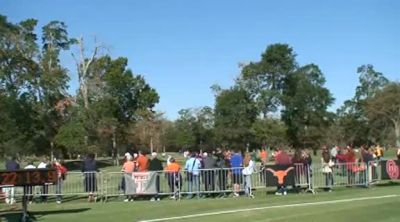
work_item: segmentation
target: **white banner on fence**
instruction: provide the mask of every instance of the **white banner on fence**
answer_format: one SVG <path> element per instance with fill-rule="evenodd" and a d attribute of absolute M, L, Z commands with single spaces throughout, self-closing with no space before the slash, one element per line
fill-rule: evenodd
<path fill-rule="evenodd" d="M 131 174 L 126 174 L 124 175 L 126 188 L 125 190 L 125 194 L 127 195 L 142 194 L 156 194 L 157 192 L 156 186 L 157 174 L 156 172 L 135 172 Z"/>

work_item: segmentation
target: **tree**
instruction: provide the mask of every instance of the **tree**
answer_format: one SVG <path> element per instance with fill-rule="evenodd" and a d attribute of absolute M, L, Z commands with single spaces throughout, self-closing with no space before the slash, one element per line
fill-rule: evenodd
<path fill-rule="evenodd" d="M 214 113 L 215 129 L 216 140 L 220 145 L 243 149 L 252 139 L 251 127 L 255 120 L 258 112 L 254 103 L 251 99 L 249 93 L 245 90 L 236 86 L 226 90 L 224 90 L 216 97 L 216 101 Z"/>
<path fill-rule="evenodd" d="M 295 54 L 290 46 L 286 44 L 281 44 L 277 44 L 269 45 L 266 50 L 261 56 L 261 61 L 257 62 L 252 62 L 243 66 L 240 78 L 239 77 L 238 83 L 243 88 L 247 90 L 251 98 L 255 101 L 260 112 L 266 117 L 269 112 L 276 112 L 280 103 L 280 98 L 287 76 L 295 70 L 297 66 L 295 59 Z"/>
<path fill-rule="evenodd" d="M 150 151 L 150 153 L 155 151 L 159 152 L 161 145 L 161 137 L 164 118 L 163 117 L 163 113 L 153 113 L 155 112 L 145 110 L 140 114 L 141 118 L 137 122 L 133 128 L 132 132 L 132 136 L 134 136 L 134 140 L 133 140 L 136 144 L 140 144 L 142 150 Z"/>
<path fill-rule="evenodd" d="M 282 102 L 284 107 L 282 110 L 282 119 L 288 127 L 287 132 L 288 138 L 292 145 L 297 148 L 308 146 L 317 149 L 322 142 L 325 130 L 329 125 L 331 115 L 327 111 L 328 106 L 331 105 L 334 100 L 328 89 L 324 87 L 325 79 L 318 66 L 311 64 L 302 67 L 288 77 L 283 92 L 283 97 Z"/>
<path fill-rule="evenodd" d="M 89 81 L 88 79 L 89 73 L 88 71 L 96 57 L 97 55 L 98 57 L 98 52 L 101 47 L 100 45 L 96 45 L 90 57 L 86 57 L 86 54 L 84 44 L 84 40 L 82 36 L 81 38 L 77 40 L 77 41 L 79 48 L 79 52 L 80 56 L 79 60 L 73 53 L 72 55 L 75 61 L 77 69 L 79 84 L 79 93 L 83 100 L 84 107 L 85 109 L 89 109 L 89 100 L 88 96 L 89 92 L 88 90 L 88 86 L 87 86 Z"/>
<path fill-rule="evenodd" d="M 288 145 L 287 142 L 287 138 L 286 134 L 287 128 L 284 122 L 277 118 L 270 117 L 266 118 L 257 118 L 253 125 L 251 129 L 254 136 L 255 145 L 258 147 L 265 146 L 272 147 L 276 147 L 284 145 Z"/>
<path fill-rule="evenodd" d="M 368 99 L 366 105 L 366 109 L 367 115 L 372 122 L 378 122 L 387 121 L 392 124 L 395 132 L 396 140 L 396 146 L 400 148 L 400 83 L 396 82 L 388 84 L 382 89 L 376 92 L 372 98 Z"/>
<path fill-rule="evenodd" d="M 357 70 L 359 77 L 359 84 L 356 88 L 355 94 L 353 98 L 344 102 L 344 104 L 337 112 L 340 124 L 344 129 L 342 130 L 344 134 L 343 136 L 348 143 L 355 145 L 360 145 L 379 142 L 379 138 L 381 137 L 380 133 L 373 130 L 378 126 L 374 126 L 368 119 L 366 113 L 366 103 L 368 99 L 374 97 L 375 93 L 383 88 L 389 82 L 382 73 L 375 71 L 372 65 L 362 65 Z"/>
<path fill-rule="evenodd" d="M 8 22 L 5 16 L 0 15 L 0 86 L 7 95 L 17 97 L 24 93 L 34 94 L 34 77 L 38 72 L 38 66 L 34 59 L 38 53 L 38 47 L 36 43 L 37 37 L 34 31 L 38 21 L 34 19 L 28 19 L 17 24 L 13 24 Z"/>
<path fill-rule="evenodd" d="M 129 144 L 129 138 L 132 130 L 137 122 L 146 118 L 143 113 L 153 113 L 152 109 L 159 99 L 157 92 L 147 83 L 142 76 L 133 74 L 131 70 L 127 68 L 128 62 L 127 58 L 121 57 L 114 59 L 107 55 L 98 58 L 94 58 L 85 72 L 85 99 L 87 104 L 83 101 L 79 106 L 81 111 L 74 114 L 81 119 L 87 133 L 87 139 L 86 143 L 90 146 L 95 146 L 101 151 L 111 152 L 114 157 L 117 158 L 118 148 L 123 144 Z"/>
<path fill-rule="evenodd" d="M 62 117 L 56 108 L 60 101 L 63 101 L 69 97 L 67 91 L 69 79 L 70 81 L 68 70 L 62 66 L 59 58 L 61 51 L 69 50 L 70 46 L 75 43 L 75 39 L 69 38 L 66 25 L 62 22 L 58 21 L 52 21 L 42 28 L 42 49 L 39 61 L 40 70 L 35 80 L 36 85 L 37 96 L 40 106 L 38 107 L 40 120 L 43 125 L 42 135 L 43 147 L 52 148 L 52 143 L 57 132 L 62 123 Z"/>

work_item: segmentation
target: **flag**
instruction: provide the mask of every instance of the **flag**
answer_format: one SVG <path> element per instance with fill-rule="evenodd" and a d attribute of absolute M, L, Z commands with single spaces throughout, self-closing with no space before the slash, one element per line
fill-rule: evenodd
<path fill-rule="evenodd" d="M 381 179 L 384 180 L 395 180 L 400 179 L 400 161 L 398 160 L 386 160 L 380 162 L 381 166 Z"/>
<path fill-rule="evenodd" d="M 126 173 L 124 174 L 125 184 L 125 194 L 127 195 L 144 194 L 156 194 L 157 192 L 156 186 L 157 172 L 135 172 L 131 174 L 130 173 Z"/>
<path fill-rule="evenodd" d="M 295 170 L 293 166 L 291 165 L 266 165 L 264 169 L 265 176 L 266 180 L 266 186 L 272 186 L 285 185 L 285 186 L 289 185 L 293 185 L 295 184 L 294 180 Z"/>

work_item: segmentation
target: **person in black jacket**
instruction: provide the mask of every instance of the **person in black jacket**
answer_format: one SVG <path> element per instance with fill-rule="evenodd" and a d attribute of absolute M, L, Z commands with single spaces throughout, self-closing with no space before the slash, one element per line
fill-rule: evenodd
<path fill-rule="evenodd" d="M 89 193 L 88 201 L 91 202 L 95 201 L 97 199 L 94 195 L 95 192 L 97 192 L 97 185 L 96 174 L 98 171 L 97 165 L 94 154 L 88 154 L 82 165 L 82 169 L 81 170 L 84 174 L 85 192 Z"/>
<path fill-rule="evenodd" d="M 149 171 L 158 171 L 154 173 L 158 174 L 156 176 L 156 189 L 157 193 L 152 199 L 151 197 L 151 201 L 156 201 L 154 200 L 160 201 L 159 195 L 158 195 L 160 192 L 160 174 L 163 169 L 162 162 L 157 157 L 157 153 L 155 152 L 154 151 L 151 155 L 151 159 L 149 165 Z"/>

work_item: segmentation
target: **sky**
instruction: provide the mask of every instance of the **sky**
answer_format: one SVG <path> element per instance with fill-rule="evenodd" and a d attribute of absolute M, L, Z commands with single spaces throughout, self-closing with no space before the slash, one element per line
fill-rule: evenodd
<path fill-rule="evenodd" d="M 10 21 L 15 23 L 28 18 L 34 18 L 39 20 L 37 32 L 40 32 L 42 26 L 53 20 L 63 21 L 67 24 L 70 37 L 84 37 L 89 51 L 95 39 L 106 46 L 113 57 L 123 56 L 129 59 L 129 67 L 134 73 L 143 75 L 148 83 L 158 91 L 161 100 L 155 109 L 164 112 L 168 119 L 177 119 L 179 109 L 214 105 L 214 96 L 210 88 L 214 84 L 218 84 L 225 88 L 232 86 L 240 71 L 238 64 L 243 62 L 258 61 L 268 45 L 276 43 L 285 43 L 290 45 L 295 51 L 299 65 L 313 63 L 318 65 L 326 77 L 326 86 L 336 99 L 330 110 L 335 111 L 344 101 L 353 97 L 358 82 L 357 67 L 370 63 L 392 81 L 400 81 L 400 0 L 378 0 L 292 1 L 248 0 L 244 1 L 220 0 L 187 1 L 183 0 L 125 0 L 84 0 L 35 0 L 0 0 L 0 14 L 7 16 Z M 77 87 L 77 75 L 72 57 L 69 52 L 62 55 L 62 62 L 71 72 L 70 92 L 75 94 Z"/>

